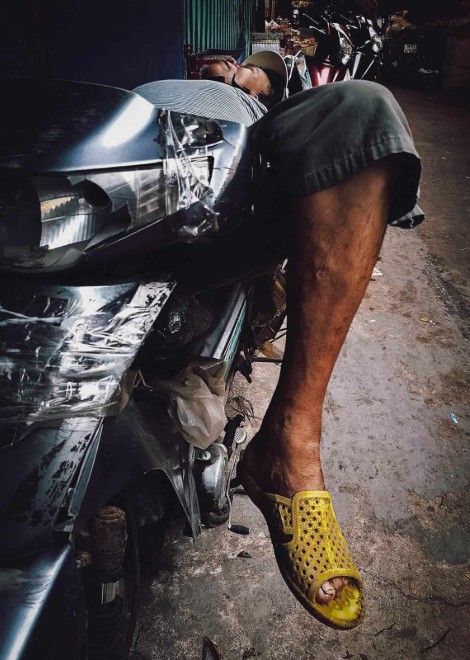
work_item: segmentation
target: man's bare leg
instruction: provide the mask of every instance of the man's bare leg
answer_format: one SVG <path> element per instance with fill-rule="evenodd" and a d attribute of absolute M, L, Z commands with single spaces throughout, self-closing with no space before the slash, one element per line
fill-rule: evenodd
<path fill-rule="evenodd" d="M 298 228 L 288 265 L 288 329 L 284 359 L 278 384 L 259 431 L 245 453 L 245 459 L 262 490 L 290 497 L 302 490 L 324 490 L 324 482 L 320 458 L 320 441 L 323 403 L 331 373 L 351 323 L 365 292 L 383 240 L 388 216 L 391 169 L 390 158 L 375 163 L 360 173 L 335 186 L 300 200 L 297 205 Z M 318 602 L 327 602 L 340 593 L 347 578 L 337 577 L 324 584 L 317 595 Z"/>

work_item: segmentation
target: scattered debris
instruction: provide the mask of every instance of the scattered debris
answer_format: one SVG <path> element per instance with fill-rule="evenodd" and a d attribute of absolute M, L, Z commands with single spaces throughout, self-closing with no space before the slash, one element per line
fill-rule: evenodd
<path fill-rule="evenodd" d="M 454 413 L 450 413 L 450 419 L 456 424 L 458 424 L 458 417 Z"/>
<path fill-rule="evenodd" d="M 202 660 L 225 660 L 220 648 L 214 641 L 207 637 L 203 637 L 203 651 Z"/>
<path fill-rule="evenodd" d="M 241 535 L 246 535 L 250 534 L 250 528 L 243 525 L 241 525 L 233 524 L 228 527 L 229 531 Z"/>
<path fill-rule="evenodd" d="M 237 557 L 242 558 L 252 558 L 252 556 L 249 552 L 245 551 L 240 551 L 242 552 L 238 553 Z"/>
<path fill-rule="evenodd" d="M 383 274 L 378 268 L 374 267 L 371 277 L 372 282 L 373 281 L 378 277 L 382 277 L 383 275 Z"/>
<path fill-rule="evenodd" d="M 349 660 L 354 657 L 353 656 L 353 655 L 349 653 L 349 651 L 346 647 L 346 655 L 344 656 L 343 657 L 344 660 Z"/>
<path fill-rule="evenodd" d="M 249 400 L 242 396 L 233 396 L 231 389 L 226 408 L 227 410 L 227 414 L 236 413 L 241 414 L 251 423 L 255 422 L 257 418 L 254 412 L 253 406 Z"/>
<path fill-rule="evenodd" d="M 429 323 L 429 324 L 433 325 L 434 323 L 430 317 L 426 315 L 421 315 L 419 318 L 419 320 L 425 323 Z"/>
<path fill-rule="evenodd" d="M 261 655 L 261 652 L 256 650 L 255 648 L 250 648 L 245 650 L 244 649 L 241 660 L 247 660 L 251 658 L 258 657 Z"/>

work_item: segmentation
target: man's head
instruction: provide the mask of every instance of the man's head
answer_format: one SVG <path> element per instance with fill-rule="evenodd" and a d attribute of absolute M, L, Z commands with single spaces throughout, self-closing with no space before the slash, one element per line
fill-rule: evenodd
<path fill-rule="evenodd" d="M 252 55 L 240 65 L 231 57 L 204 66 L 201 72 L 201 78 L 216 80 L 240 89 L 249 95 L 257 97 L 268 108 L 284 98 L 287 78 L 287 69 L 281 56 L 272 51 L 264 51 Z"/>

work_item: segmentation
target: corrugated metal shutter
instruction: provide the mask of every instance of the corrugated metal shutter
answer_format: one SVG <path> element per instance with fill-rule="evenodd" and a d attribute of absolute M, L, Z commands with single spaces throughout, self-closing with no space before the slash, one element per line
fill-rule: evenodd
<path fill-rule="evenodd" d="M 208 49 L 217 49 L 234 50 L 238 48 L 246 49 L 245 55 L 249 54 L 250 37 L 253 27 L 253 23 L 255 0 L 185 0 L 185 21 L 186 43 L 191 44 L 195 53 Z"/>

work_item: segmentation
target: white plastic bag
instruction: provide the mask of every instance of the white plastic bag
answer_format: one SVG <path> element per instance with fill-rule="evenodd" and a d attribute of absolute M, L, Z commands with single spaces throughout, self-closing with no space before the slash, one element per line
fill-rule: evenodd
<path fill-rule="evenodd" d="M 169 412 L 173 420 L 188 441 L 200 449 L 205 449 L 219 438 L 227 422 L 225 411 L 225 385 L 223 377 L 217 375 L 218 364 L 194 364 L 189 366 L 180 373 L 174 381 L 156 381 L 151 384 L 157 389 L 166 391 L 170 394 L 171 401 Z"/>

